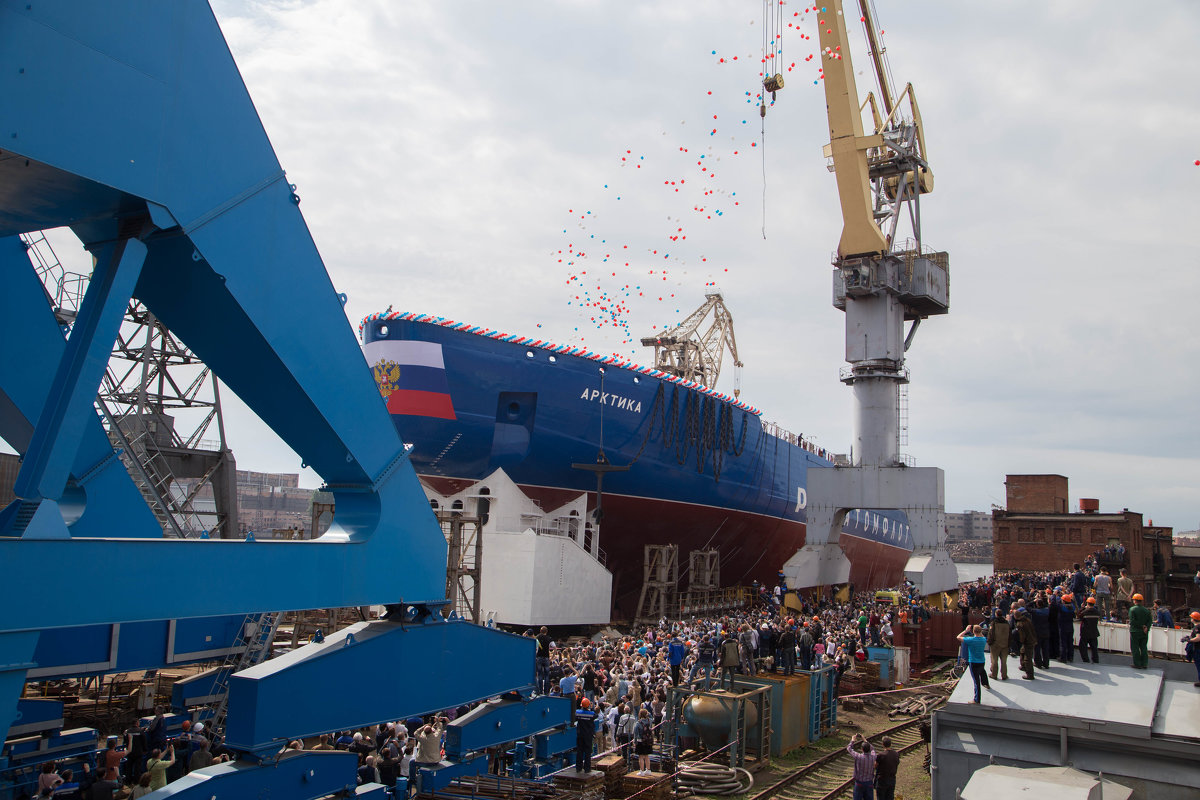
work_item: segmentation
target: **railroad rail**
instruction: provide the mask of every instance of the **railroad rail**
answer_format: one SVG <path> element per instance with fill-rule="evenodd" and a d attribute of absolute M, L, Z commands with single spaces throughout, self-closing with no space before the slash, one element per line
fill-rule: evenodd
<path fill-rule="evenodd" d="M 833 800 L 851 792 L 853 788 L 853 759 L 845 748 L 841 748 L 796 771 L 750 797 L 749 800 L 767 800 L 772 797 L 784 800 Z M 902 757 L 924 743 L 920 727 L 921 719 L 917 718 L 894 726 L 867 737 L 875 747 L 882 736 L 887 735 L 892 738 L 892 745 Z"/>

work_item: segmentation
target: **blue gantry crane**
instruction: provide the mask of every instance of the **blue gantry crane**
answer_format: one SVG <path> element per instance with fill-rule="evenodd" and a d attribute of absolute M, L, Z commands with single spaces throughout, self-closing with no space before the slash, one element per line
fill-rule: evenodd
<path fill-rule="evenodd" d="M 533 697 L 533 640 L 443 617 L 446 544 L 362 356 L 299 208 L 300 197 L 279 164 L 211 10 L 203 0 L 0 1 L 0 326 L 0 436 L 22 455 L 13 503 L 0 512 L 0 732 L 20 729 L 18 701 L 42 643 L 84 626 L 135 626 L 290 610 L 383 603 L 391 610 L 386 620 L 363 623 L 229 677 L 226 744 L 240 754 L 238 761 L 200 771 L 162 791 L 183 797 L 247 797 L 269 788 L 284 797 L 320 797 L 354 786 L 354 761 L 345 753 L 278 754 L 288 739 L 396 719 L 497 696 L 457 726 L 447 745 L 448 763 L 426 773 L 435 782 L 475 769 L 480 748 L 540 733 L 542 743 L 557 741 L 570 718 L 568 700 Z M 313 542 L 167 538 L 110 443 L 93 401 L 129 299 L 138 299 L 324 479 L 338 510 L 330 531 Z M 19 240 L 20 233 L 69 226 L 93 258 L 94 272 L 68 337 L 58 325 Z M 355 677 L 381 669 L 413 678 L 372 682 L 369 693 Z M 85 579 L 47 582 L 47 569 L 69 565 Z M 92 669 L 116 668 L 116 654 Z M 204 591 L 180 590 L 184 583 L 202 583 Z"/>

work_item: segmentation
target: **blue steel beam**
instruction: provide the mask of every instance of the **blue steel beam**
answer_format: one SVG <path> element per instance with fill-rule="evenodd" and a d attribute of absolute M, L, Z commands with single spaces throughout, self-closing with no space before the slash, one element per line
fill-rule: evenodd
<path fill-rule="evenodd" d="M 0 281 L 5 288 L 0 294 L 0 327 L 20 346 L 0 346 L 0 437 L 22 454 L 28 449 L 35 423 L 49 393 L 54 373 L 67 345 L 63 334 L 45 298 L 45 291 L 32 268 L 23 243 L 15 236 L 0 238 Z M 90 412 L 72 468 L 71 487 L 83 494 L 76 504 L 81 516 L 66 519 L 72 536 L 161 536 L 160 526 L 113 449 L 97 414 Z"/>
<path fill-rule="evenodd" d="M 311 800 L 333 796 L 351 796 L 356 792 L 355 780 L 357 754 L 341 751 L 295 751 L 285 754 L 268 769 L 242 761 L 219 764 L 193 771 L 153 793 L 151 797 L 206 800 L 241 800 L 245 798 L 283 797 L 292 800 Z"/>
<path fill-rule="evenodd" d="M 61 500 L 85 430 L 95 417 L 94 403 L 132 292 L 148 250 L 138 240 L 120 240 L 99 245 L 95 250 L 96 265 L 70 336 L 58 364 L 58 369 L 37 422 L 13 489 L 15 496 L 25 499 Z"/>
<path fill-rule="evenodd" d="M 197 550 L 172 540 L 182 551 L 169 557 L 137 546 L 113 549 L 96 541 L 59 554 L 74 563 L 99 556 L 170 576 L 185 566 L 236 589 L 202 610 L 145 608 L 146 591 L 116 591 L 100 614 L 64 598 L 60 625 L 379 602 L 439 600 L 444 592 L 444 540 L 430 513 L 305 224 L 210 10 L 201 2 L 46 3 L 0 3 L 0 52 L 16 69 L 0 72 L 0 126 L 13 135 L 0 165 L 0 234 L 65 222 L 93 249 L 114 236 L 119 219 L 149 216 L 157 232 L 140 234 L 148 252 L 135 293 L 327 482 L 338 506 L 337 523 L 319 551 L 306 543 L 282 557 L 277 569 L 313 579 L 313 592 L 297 591 L 295 582 L 240 591 L 271 571 L 265 559 L 233 560 L 227 550 Z M 44 557 L 32 541 L 30 549 L 6 552 L 12 571 L 20 574 Z M 393 541 L 382 550 L 351 546 L 379 530 Z M 321 575 L 342 568 L 347 580 L 330 583 L 347 594 L 321 589 Z M 109 123 L 78 137 L 78 118 L 103 118 Z M 36 612 L 20 622 L 21 629 L 43 626 L 49 616 Z"/>
<path fill-rule="evenodd" d="M 493 745 L 520 740 L 552 728 L 570 725 L 572 721 L 572 701 L 563 696 L 540 696 L 532 699 L 506 697 L 496 698 L 478 706 L 467 714 L 459 717 L 446 726 L 445 749 L 447 758 L 456 759 Z"/>
<path fill-rule="evenodd" d="M 534 677 L 534 640 L 458 620 L 446 622 L 436 617 L 428 622 L 408 625 L 390 620 L 356 624 L 327 637 L 323 643 L 308 645 L 230 676 L 226 743 L 238 749 L 258 753 L 273 751 L 290 739 L 342 728 L 354 728 L 431 712 L 499 695 L 512 689 L 532 688 Z M 569 715 L 544 703 L 534 708 L 544 723 L 536 731 L 567 723 Z M 314 686 L 320 686 L 319 698 L 311 693 Z"/>

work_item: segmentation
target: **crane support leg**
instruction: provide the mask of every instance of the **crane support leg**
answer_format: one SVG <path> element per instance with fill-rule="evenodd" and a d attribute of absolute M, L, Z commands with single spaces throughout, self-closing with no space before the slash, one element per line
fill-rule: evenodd
<path fill-rule="evenodd" d="M 938 468 L 877 467 L 854 467 L 838 469 L 810 469 L 808 473 L 810 500 L 806 545 L 786 563 L 783 570 L 790 586 L 801 588 L 846 583 L 850 566 L 840 548 L 840 528 L 846 514 L 852 509 L 899 510 L 907 514 L 914 547 L 905 569 L 905 577 L 912 581 L 923 595 L 952 589 L 958 585 L 957 572 L 945 548 L 944 473 Z"/>

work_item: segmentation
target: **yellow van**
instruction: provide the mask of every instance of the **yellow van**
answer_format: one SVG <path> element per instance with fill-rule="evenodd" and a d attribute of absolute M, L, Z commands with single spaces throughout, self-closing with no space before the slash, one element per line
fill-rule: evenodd
<path fill-rule="evenodd" d="M 900 593 L 897 591 L 876 591 L 874 598 L 875 602 L 893 605 L 899 605 L 900 599 Z"/>

